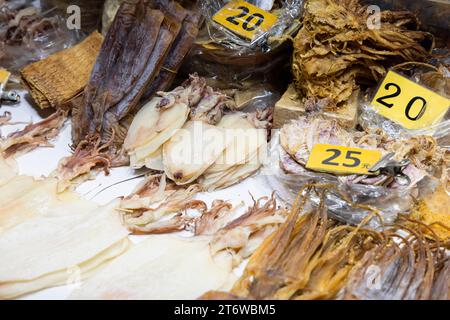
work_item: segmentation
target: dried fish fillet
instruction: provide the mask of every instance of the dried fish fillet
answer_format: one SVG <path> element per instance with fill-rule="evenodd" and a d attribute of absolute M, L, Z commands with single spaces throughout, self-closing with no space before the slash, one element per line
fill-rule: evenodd
<path fill-rule="evenodd" d="M 13 156 L 17 156 L 30 151 L 38 147 L 49 147 L 53 146 L 48 142 L 58 135 L 67 118 L 67 111 L 59 110 L 41 121 L 36 123 L 27 125 L 24 129 L 10 134 L 7 137 L 0 140 L 0 152 L 5 159 Z"/>
<path fill-rule="evenodd" d="M 56 53 L 44 59 L 26 66 L 21 72 L 23 80 L 28 87 L 31 95 L 40 108 L 59 108 L 77 95 L 82 92 L 87 83 L 94 64 L 100 49 L 104 37 L 96 31 L 81 42 L 75 46 Z"/>

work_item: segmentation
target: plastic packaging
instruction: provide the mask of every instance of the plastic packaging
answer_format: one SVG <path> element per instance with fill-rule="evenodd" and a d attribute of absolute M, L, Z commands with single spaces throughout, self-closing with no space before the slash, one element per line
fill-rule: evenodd
<path fill-rule="evenodd" d="M 3 14 L 0 21 L 0 65 L 5 68 L 13 72 L 16 72 L 29 63 L 40 60 L 56 52 L 69 47 L 76 43 L 80 37 L 79 33 L 75 30 L 67 30 L 66 21 L 60 13 L 54 8 L 42 13 L 39 8 L 33 7 L 10 7 L 8 3 L 0 3 L 0 12 Z"/>
<path fill-rule="evenodd" d="M 213 16 L 223 8 L 229 1 L 223 0 L 200 0 L 206 22 L 206 29 L 211 43 L 218 44 L 236 52 L 236 54 L 245 55 L 252 51 L 257 50 L 267 52 L 276 48 L 281 43 L 283 38 L 296 32 L 300 26 L 296 19 L 300 16 L 303 4 L 303 0 L 286 0 L 282 1 L 266 0 L 250 0 L 245 1 L 277 16 L 277 21 L 268 30 L 263 32 L 256 30 L 255 35 L 251 40 L 245 39 L 221 25 L 213 20 Z M 204 38 L 201 42 L 205 43 L 209 41 Z"/>

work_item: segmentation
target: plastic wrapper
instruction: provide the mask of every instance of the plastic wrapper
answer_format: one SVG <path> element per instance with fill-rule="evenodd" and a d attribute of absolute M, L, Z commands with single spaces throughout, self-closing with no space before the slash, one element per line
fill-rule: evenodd
<path fill-rule="evenodd" d="M 232 50 L 237 54 L 244 55 L 253 50 L 260 50 L 266 52 L 272 50 L 281 43 L 277 40 L 281 39 L 287 35 L 294 33 L 299 26 L 295 20 L 300 16 L 303 3 L 303 0 L 289 0 L 285 1 L 263 0 L 253 0 L 245 1 L 276 15 L 278 19 L 272 27 L 264 32 L 256 32 L 253 40 L 246 40 L 219 24 L 213 21 L 213 16 L 230 1 L 223 0 L 202 0 L 201 4 L 206 21 L 206 29 L 210 38 L 215 44 L 219 44 L 227 48 Z"/>
<path fill-rule="evenodd" d="M 322 184 L 331 186 L 326 198 L 326 202 L 330 215 L 338 220 L 348 223 L 356 225 L 363 221 L 367 216 L 375 211 L 380 214 L 374 217 L 369 221 L 368 226 L 374 228 L 378 228 L 385 224 L 393 223 L 399 214 L 406 213 L 412 208 L 415 199 L 421 192 L 421 190 L 431 189 L 435 187 L 439 184 L 439 180 L 428 176 L 422 179 L 417 185 L 397 188 L 388 188 L 381 186 L 376 186 L 357 184 L 346 184 L 341 182 L 337 176 L 330 174 L 311 171 L 305 169 L 304 173 L 298 174 L 287 174 L 280 167 L 281 147 L 279 143 L 279 131 L 273 130 L 269 153 L 269 158 L 262 170 L 261 174 L 265 176 L 267 181 L 277 192 L 279 198 L 289 204 L 293 203 L 300 189 L 304 186 L 310 184 Z M 318 203 L 319 199 L 314 199 Z"/>
<path fill-rule="evenodd" d="M 12 72 L 16 72 L 29 63 L 40 60 L 58 51 L 62 50 L 71 46 L 79 40 L 80 36 L 79 32 L 75 30 L 68 30 L 65 19 L 62 14 L 58 13 L 56 7 L 41 13 L 40 8 L 30 7 L 26 2 L 22 6 L 12 5 L 8 2 L 0 2 L 0 11 L 2 14 L 0 18 L 0 65 Z"/>

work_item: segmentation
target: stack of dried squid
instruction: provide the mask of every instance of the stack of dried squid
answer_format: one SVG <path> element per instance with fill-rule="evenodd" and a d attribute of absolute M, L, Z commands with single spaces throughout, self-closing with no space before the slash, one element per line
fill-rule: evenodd
<path fill-rule="evenodd" d="M 148 97 L 157 91 L 168 89 L 184 57 L 188 52 L 197 33 L 201 15 L 195 5 L 185 9 L 175 1 L 161 0 L 148 1 L 138 0 L 124 2 L 120 7 L 114 20 L 106 36 L 82 99 L 76 103 L 73 109 L 73 141 L 76 146 L 86 139 L 91 139 L 94 135 L 104 142 L 112 140 L 108 147 L 108 154 L 112 159 L 112 165 L 120 165 L 127 161 L 120 152 L 129 123 L 130 117 L 140 108 L 139 101 L 144 97 Z"/>

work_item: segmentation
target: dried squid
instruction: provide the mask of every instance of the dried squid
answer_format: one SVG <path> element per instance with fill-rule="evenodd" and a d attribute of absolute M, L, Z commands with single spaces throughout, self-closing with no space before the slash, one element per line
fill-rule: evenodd
<path fill-rule="evenodd" d="M 433 41 L 429 34 L 417 30 L 418 22 L 414 14 L 407 12 L 397 12 L 385 11 L 381 12 L 380 26 L 370 26 L 371 17 L 365 6 L 361 5 L 359 0 L 307 0 L 302 26 L 294 41 L 293 70 L 296 86 L 306 100 L 324 100 L 326 110 L 331 110 L 344 104 L 361 84 L 374 85 L 383 77 L 388 67 L 407 61 L 424 61 L 428 54 Z"/>
<path fill-rule="evenodd" d="M 73 292 L 72 299 L 194 299 L 209 290 L 228 290 L 236 280 L 232 270 L 242 259 L 242 254 L 249 255 L 253 252 L 254 243 L 259 243 L 267 234 L 267 228 L 271 228 L 284 221 L 284 211 L 277 209 L 273 198 L 263 204 L 261 199 L 241 217 L 231 221 L 229 216 L 218 213 L 220 211 L 211 211 L 204 217 L 202 222 L 197 221 L 196 225 L 197 235 L 192 238 L 180 238 L 165 235 L 151 236 L 134 246 L 126 253 L 114 261 L 100 273 L 89 279 Z M 222 243 L 221 247 L 216 250 L 211 250 L 214 243 Z M 214 235 L 214 231 L 219 228 L 218 239 Z M 232 230 L 239 230 L 235 234 Z M 226 227 L 220 228 L 224 223 Z"/>
<path fill-rule="evenodd" d="M 366 221 L 355 227 L 339 223 L 327 217 L 327 209 L 323 201 L 327 186 L 308 186 L 301 191 L 286 221 L 271 235 L 267 238 L 251 257 L 243 275 L 229 292 L 209 292 L 203 295 L 201 299 L 385 299 L 448 299 L 449 271 L 449 258 L 445 250 L 449 243 L 442 244 L 434 235 L 428 240 L 424 235 L 429 232 L 431 227 L 402 215 L 393 225 L 386 225 L 384 231 L 376 231 L 364 228 Z M 309 198 L 313 193 L 322 199 L 318 206 L 311 206 Z"/>
<path fill-rule="evenodd" d="M 0 264 L 0 298 L 4 299 L 16 297 L 49 287 L 71 283 L 71 281 L 84 279 L 99 267 L 109 260 L 124 252 L 128 248 L 127 230 L 123 227 L 116 210 L 120 200 L 113 201 L 107 205 L 101 206 L 84 199 L 73 191 L 57 192 L 57 180 L 53 178 L 37 180 L 32 177 L 19 175 L 12 178 L 5 184 L 0 186 L 0 252 L 7 263 Z"/>
<path fill-rule="evenodd" d="M 67 114 L 64 110 L 59 110 L 46 118 L 36 123 L 27 125 L 24 129 L 11 133 L 5 138 L 1 138 L 0 143 L 0 152 L 5 159 L 13 156 L 18 156 L 41 146 L 46 147 L 52 146 L 49 141 L 58 135 L 67 118 Z"/>
<path fill-rule="evenodd" d="M 305 166 L 314 145 L 322 143 L 377 150 L 381 150 L 382 156 L 393 151 L 396 162 L 407 158 L 412 162 L 403 169 L 404 174 L 408 176 L 410 180 L 409 187 L 413 187 L 428 174 L 441 176 L 445 175 L 448 164 L 448 151 L 438 146 L 434 138 L 427 136 L 419 136 L 403 140 L 399 140 L 390 138 L 380 130 L 363 132 L 347 129 L 340 126 L 336 120 L 332 120 L 309 116 L 310 117 L 302 117 L 283 126 L 280 133 L 280 164 L 285 172 L 293 174 L 302 174 L 306 171 Z M 339 180 L 346 184 L 361 184 L 394 187 L 400 186 L 388 175 L 380 174 L 375 176 L 356 175 L 339 176 Z"/>

